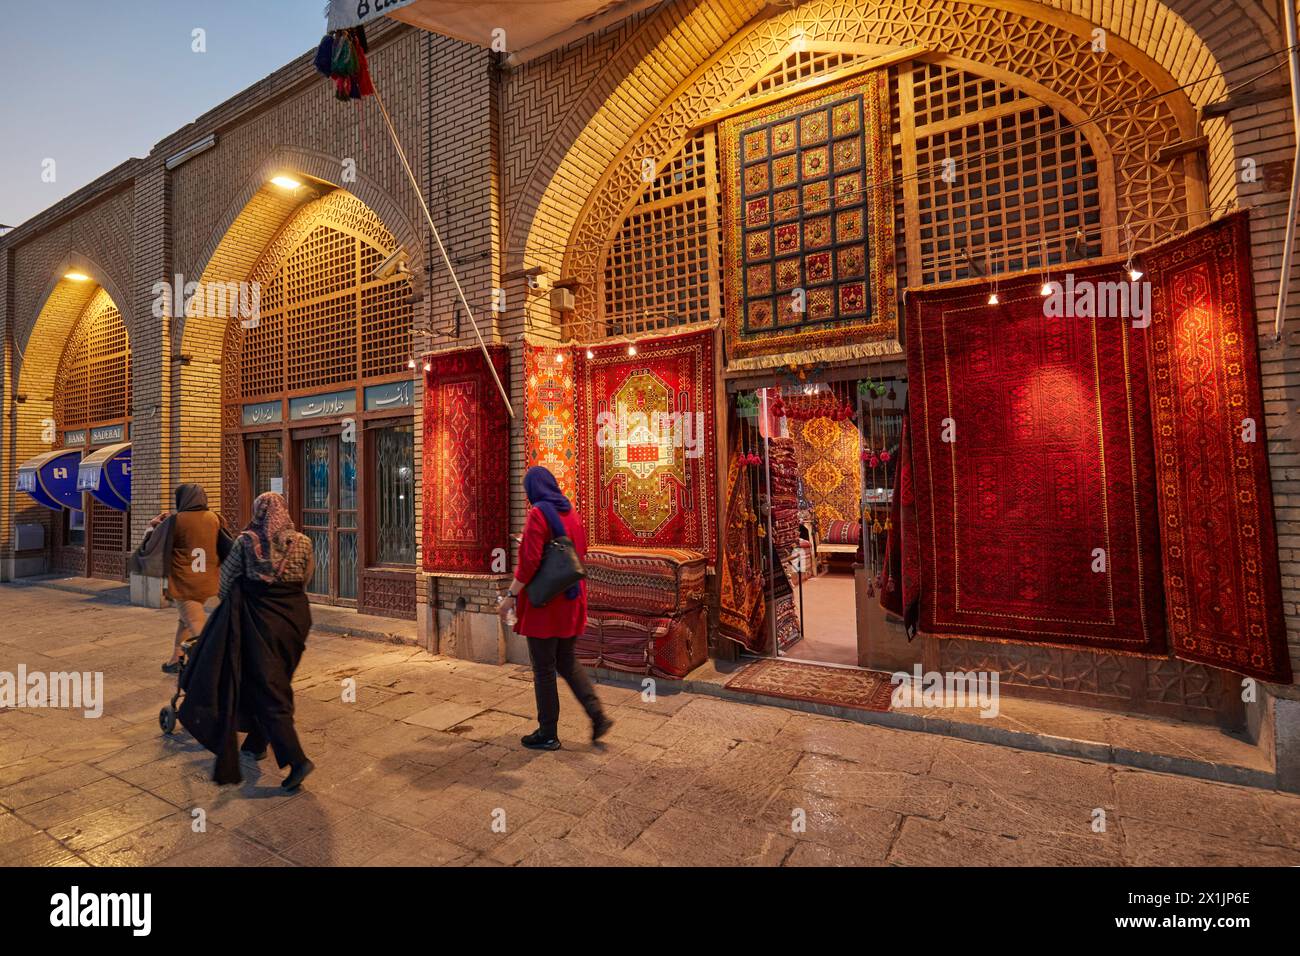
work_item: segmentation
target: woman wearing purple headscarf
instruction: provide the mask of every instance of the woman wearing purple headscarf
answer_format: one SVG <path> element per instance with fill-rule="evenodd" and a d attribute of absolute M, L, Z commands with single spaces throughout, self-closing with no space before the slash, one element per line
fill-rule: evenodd
<path fill-rule="evenodd" d="M 556 673 L 564 678 L 592 721 L 592 742 L 599 740 L 612 726 L 586 673 L 575 657 L 576 638 L 585 631 L 587 615 L 586 582 L 579 582 L 540 607 L 531 606 L 525 588 L 539 569 L 547 543 L 552 537 L 569 536 L 580 559 L 586 557 L 586 531 L 576 509 L 559 488 L 553 473 L 541 466 L 529 467 L 524 478 L 524 488 L 531 507 L 525 522 L 514 579 L 498 610 L 505 619 L 513 609 L 517 618 L 515 632 L 526 637 L 533 669 L 539 728 L 521 739 L 522 744 L 529 749 L 555 750 L 561 747 L 557 734 L 559 707 Z"/>

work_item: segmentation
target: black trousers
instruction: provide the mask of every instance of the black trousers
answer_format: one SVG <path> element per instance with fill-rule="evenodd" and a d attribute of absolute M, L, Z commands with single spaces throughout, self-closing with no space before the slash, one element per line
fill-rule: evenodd
<path fill-rule="evenodd" d="M 560 708 L 556 677 L 557 673 L 563 677 L 593 723 L 602 716 L 601 704 L 585 670 L 575 659 L 576 638 L 538 638 L 528 637 L 527 641 L 533 670 L 539 729 L 548 736 L 556 736 Z"/>
<path fill-rule="evenodd" d="M 242 690 L 246 697 L 246 709 L 253 726 L 240 749 L 259 753 L 269 745 L 280 767 L 297 766 L 307 761 L 294 725 L 294 705 L 291 681 L 306 644 L 298 639 L 282 637 L 270 644 L 259 645 L 256 649 L 261 654 L 261 663 L 245 668 Z M 245 662 L 250 664 L 250 655 L 245 655 Z"/>

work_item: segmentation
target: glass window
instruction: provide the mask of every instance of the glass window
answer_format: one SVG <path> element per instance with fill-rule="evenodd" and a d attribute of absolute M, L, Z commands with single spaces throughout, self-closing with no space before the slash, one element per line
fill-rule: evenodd
<path fill-rule="evenodd" d="M 67 524 L 64 537 L 65 543 L 70 546 L 85 546 L 85 515 L 84 511 L 65 510 Z"/>
<path fill-rule="evenodd" d="M 414 425 L 408 424 L 376 429 L 372 433 L 375 451 L 375 477 L 376 557 L 379 564 L 415 565 L 414 488 Z"/>
<path fill-rule="evenodd" d="M 280 436 L 259 436 L 248 439 L 250 449 L 249 464 L 254 498 L 269 491 L 283 491 L 282 481 L 284 472 Z M 280 482 L 276 487 L 271 486 L 274 479 Z"/>

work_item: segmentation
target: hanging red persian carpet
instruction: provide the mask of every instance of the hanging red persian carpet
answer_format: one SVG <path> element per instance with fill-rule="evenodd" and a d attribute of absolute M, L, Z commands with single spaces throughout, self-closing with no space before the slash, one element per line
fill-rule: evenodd
<path fill-rule="evenodd" d="M 573 348 L 564 346 L 527 344 L 524 349 L 526 450 L 525 466 L 542 465 L 554 474 L 561 489 L 572 501 L 576 498 L 577 452 L 577 435 L 574 415 L 575 395 Z"/>
<path fill-rule="evenodd" d="M 1272 681 L 1290 683 L 1291 669 L 1287 651 L 1257 343 L 1248 213 L 1243 211 L 1155 248 L 1142 258 L 1152 286 L 1151 328 L 1147 329 L 1157 485 L 1160 504 L 1164 579 L 1172 646 L 1177 656 Z"/>
<path fill-rule="evenodd" d="M 745 463 L 746 454 L 742 448 L 740 427 L 731 429 L 734 438 L 729 457 L 723 549 L 719 564 L 720 582 L 719 635 L 758 653 L 768 643 L 763 625 L 766 607 L 761 540 L 757 533 L 757 516 L 754 512 L 750 473 L 758 466 Z"/>
<path fill-rule="evenodd" d="M 510 431 L 507 411 L 480 350 L 472 347 L 429 356 L 431 368 L 425 375 L 424 444 L 423 568 L 427 571 L 487 572 L 493 569 L 494 552 L 507 555 L 510 512 Z M 502 384 L 509 388 L 509 349 L 503 345 L 488 347 Z"/>
<path fill-rule="evenodd" d="M 637 340 L 634 352 L 626 342 L 590 346 L 591 359 L 582 350 L 575 356 L 577 389 L 576 414 L 580 453 L 579 503 L 592 543 L 686 549 L 701 552 L 712 561 L 717 557 L 714 386 L 714 329 L 709 328 L 661 338 Z"/>
<path fill-rule="evenodd" d="M 1001 281 L 1000 304 L 990 305 L 983 281 L 908 294 L 906 335 L 910 389 L 910 446 L 920 568 L 920 629 L 926 633 L 1159 654 L 1166 645 L 1145 363 L 1140 340 L 1128 321 L 1051 315 L 1040 289 L 1041 277 L 1032 275 Z M 1075 270 L 1074 283 L 1118 280 L 1120 268 L 1110 265 Z"/>

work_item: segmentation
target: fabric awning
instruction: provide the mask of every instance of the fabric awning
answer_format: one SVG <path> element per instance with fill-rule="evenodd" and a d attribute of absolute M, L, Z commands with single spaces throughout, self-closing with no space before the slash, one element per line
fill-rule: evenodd
<path fill-rule="evenodd" d="M 79 491 L 87 491 L 97 500 L 108 507 L 118 511 L 128 511 L 131 498 L 131 443 L 120 443 L 97 449 L 81 461 L 77 476 L 76 486 Z"/>
<path fill-rule="evenodd" d="M 82 455 L 79 449 L 57 449 L 32 458 L 19 466 L 16 483 L 16 490 L 24 492 L 41 505 L 52 510 L 68 509 L 78 511 L 82 509 L 82 495 L 77 489 L 77 469 Z"/>

